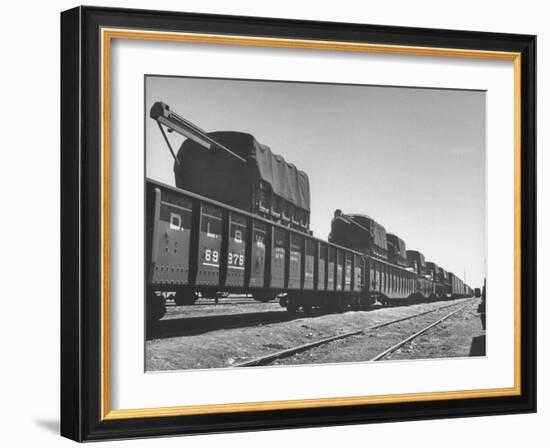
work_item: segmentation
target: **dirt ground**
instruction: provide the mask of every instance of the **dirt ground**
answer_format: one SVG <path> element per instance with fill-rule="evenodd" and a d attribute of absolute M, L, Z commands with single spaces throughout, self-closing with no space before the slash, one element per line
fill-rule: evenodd
<path fill-rule="evenodd" d="M 289 365 L 306 364 L 369 361 L 380 353 L 460 307 L 456 306 L 425 315 L 417 318 L 402 322 L 371 332 L 332 342 L 293 356 L 276 361 L 274 365 Z M 469 303 L 464 310 L 460 311 L 427 332 L 403 346 L 395 352 L 382 359 L 382 361 L 458 357 L 469 356 L 472 338 L 479 335 L 481 331 L 481 322 L 476 312 L 478 300 Z"/>
<path fill-rule="evenodd" d="M 341 314 L 332 314 L 299 318 L 265 325 L 246 326 L 212 331 L 194 335 L 162 337 L 146 341 L 146 369 L 150 371 L 216 368 L 230 367 L 236 364 L 267 354 L 328 337 L 364 328 L 449 304 L 463 302 L 462 300 L 415 305 L 406 307 L 384 308 L 368 311 L 351 311 Z M 349 340 L 343 340 L 312 350 L 313 356 L 308 356 L 304 359 L 287 358 L 284 363 L 295 364 L 314 362 L 366 361 L 371 351 L 368 347 L 376 340 L 376 332 L 352 339 L 362 340 L 361 349 L 348 347 Z M 173 311 L 180 319 L 177 324 L 185 327 L 185 318 L 181 318 L 184 308 L 188 310 L 193 307 L 179 307 Z M 424 316 L 431 322 L 452 310 L 451 308 Z M 323 347 L 331 347 L 331 355 L 321 356 Z M 395 338 L 408 328 L 401 323 L 402 331 L 396 332 Z M 192 314 L 205 312 L 194 308 Z M 220 305 L 212 305 L 220 312 Z M 241 310 L 247 306 L 233 307 Z M 257 304 L 264 310 L 265 304 Z M 267 307 L 279 306 L 273 303 Z"/>
<path fill-rule="evenodd" d="M 430 358 L 459 357 L 478 356 L 485 356 L 485 332 L 482 328 L 480 316 L 477 312 L 478 301 L 476 301 L 463 311 L 458 313 L 399 349 L 387 357 L 388 360 Z"/>

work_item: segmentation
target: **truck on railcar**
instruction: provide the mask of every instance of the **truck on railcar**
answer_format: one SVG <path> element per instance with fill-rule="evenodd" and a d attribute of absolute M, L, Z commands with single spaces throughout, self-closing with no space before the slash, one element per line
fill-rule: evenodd
<path fill-rule="evenodd" d="M 466 297 L 467 295 L 464 287 L 464 283 L 462 279 L 461 279 L 453 273 L 449 271 L 448 276 L 449 274 L 449 281 L 451 289 L 451 295 L 453 298 L 457 298 Z"/>

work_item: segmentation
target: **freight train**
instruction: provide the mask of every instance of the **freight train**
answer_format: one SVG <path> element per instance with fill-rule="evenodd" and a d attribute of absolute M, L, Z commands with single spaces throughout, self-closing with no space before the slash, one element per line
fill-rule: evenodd
<path fill-rule="evenodd" d="M 426 260 L 421 252 L 407 249 L 404 241 L 367 216 L 335 211 L 328 242 L 313 236 L 310 230 L 310 196 L 308 175 L 274 153 L 250 134 L 238 132 L 206 132 L 174 112 L 164 103 L 157 101 L 150 110 L 150 117 L 155 120 L 174 158 L 175 187 L 146 178 L 146 281 L 148 322 L 155 322 L 165 314 L 165 298 L 160 292 L 174 292 L 176 305 L 193 304 L 200 297 L 215 297 L 226 293 L 252 294 L 256 300 L 267 301 L 280 297 L 280 302 L 290 313 L 309 312 L 315 307 L 328 312 L 340 312 L 350 309 L 366 309 L 376 302 L 386 305 L 471 296 L 474 291 L 454 274 Z M 187 138 L 175 153 L 165 131 L 178 133 Z"/>

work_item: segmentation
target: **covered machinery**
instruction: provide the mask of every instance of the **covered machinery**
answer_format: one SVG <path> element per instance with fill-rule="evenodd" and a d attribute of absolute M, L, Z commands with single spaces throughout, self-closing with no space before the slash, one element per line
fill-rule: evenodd
<path fill-rule="evenodd" d="M 331 232 L 329 236 L 329 241 L 336 244 L 385 260 L 387 260 L 388 253 L 386 231 L 384 227 L 366 215 L 352 214 L 343 214 L 340 210 L 336 210 L 331 225 Z"/>
<path fill-rule="evenodd" d="M 426 264 L 424 255 L 420 252 L 415 250 L 407 250 L 406 253 L 407 257 L 410 267 L 414 268 L 415 272 L 420 276 L 423 276 L 427 274 Z"/>
<path fill-rule="evenodd" d="M 392 263 L 405 267 L 408 266 L 406 251 L 406 246 L 405 241 L 400 238 L 394 234 L 388 233 L 386 235 L 387 240 L 387 244 L 388 260 Z"/>
<path fill-rule="evenodd" d="M 157 101 L 151 109 L 151 117 L 157 121 L 168 144 L 162 125 L 187 137 L 179 149 L 176 155 L 170 146 L 175 161 L 174 166 L 175 182 L 177 187 L 253 213 L 302 231 L 309 231 L 310 195 L 309 180 L 307 174 L 286 161 L 282 156 L 273 153 L 269 147 L 260 143 L 250 134 L 242 132 L 224 131 L 208 133 L 171 111 L 166 104 Z"/>

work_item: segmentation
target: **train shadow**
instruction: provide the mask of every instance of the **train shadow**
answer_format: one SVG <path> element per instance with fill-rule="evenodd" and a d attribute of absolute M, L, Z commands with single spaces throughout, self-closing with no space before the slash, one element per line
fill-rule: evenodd
<path fill-rule="evenodd" d="M 176 337 L 198 335 L 218 330 L 241 328 L 262 325 L 287 322 L 297 319 L 316 317 L 333 313 L 329 311 L 315 310 L 310 313 L 289 314 L 285 309 L 281 308 L 280 310 L 263 311 L 246 313 L 230 314 L 221 314 L 210 316 L 203 316 L 176 318 L 161 320 L 147 328 L 146 340 L 159 339 L 164 339 Z M 370 306 L 362 312 L 368 312 L 377 310 L 385 307 L 378 303 Z M 405 307 L 408 305 L 396 305 L 391 308 L 398 308 Z"/>
<path fill-rule="evenodd" d="M 271 311 L 209 316 L 170 319 L 157 322 L 154 326 L 148 328 L 147 335 L 147 339 L 162 339 L 175 337 L 196 335 L 218 330 L 229 329 L 285 322 L 293 320 L 304 316 L 292 315 L 282 309 L 279 311 Z"/>
<path fill-rule="evenodd" d="M 485 356 L 486 352 L 486 337 L 485 335 L 481 335 L 472 338 L 472 341 L 469 356 Z"/>

